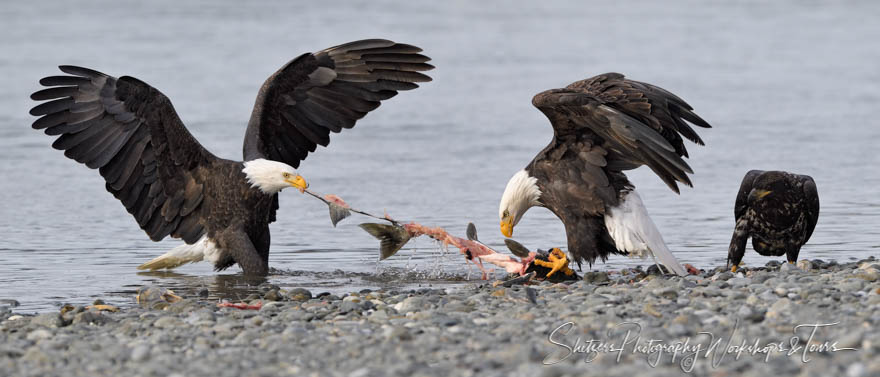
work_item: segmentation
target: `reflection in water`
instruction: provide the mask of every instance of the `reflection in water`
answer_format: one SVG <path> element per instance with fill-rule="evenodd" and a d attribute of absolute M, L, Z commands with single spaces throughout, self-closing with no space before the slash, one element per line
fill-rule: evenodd
<path fill-rule="evenodd" d="M 154 285 L 173 290 L 176 294 L 185 298 L 192 297 L 199 297 L 212 300 L 227 300 L 233 302 L 244 301 L 250 294 L 261 293 L 260 286 L 265 283 L 279 284 L 284 288 L 294 286 L 310 289 L 314 295 L 325 293 L 341 294 L 367 288 L 371 289 L 404 290 L 428 287 L 457 285 L 471 281 L 466 274 L 437 272 L 391 267 L 375 273 L 349 272 L 341 270 L 326 272 L 272 270 L 268 277 L 246 276 L 240 273 L 208 276 L 179 273 L 172 271 L 156 271 L 138 272 L 137 276 L 141 277 L 144 285 Z M 111 292 L 111 294 L 133 298 L 140 286 L 129 289 Z"/>
<path fill-rule="evenodd" d="M 177 294 L 183 297 L 200 297 L 210 299 L 235 301 L 243 301 L 248 295 L 258 292 L 258 287 L 268 281 L 268 277 L 248 276 L 240 274 L 226 274 L 210 276 L 202 276 L 186 274 L 170 271 L 151 271 L 147 272 L 138 272 L 137 275 L 144 278 L 145 283 L 164 287 L 172 290 Z M 207 290 L 207 296 L 203 295 Z"/>

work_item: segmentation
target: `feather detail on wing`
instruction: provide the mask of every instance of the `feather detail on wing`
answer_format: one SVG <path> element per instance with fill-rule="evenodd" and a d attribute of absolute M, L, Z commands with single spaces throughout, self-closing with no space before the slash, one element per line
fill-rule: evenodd
<path fill-rule="evenodd" d="M 419 82 L 431 81 L 430 77 L 419 72 L 433 69 L 419 47 L 378 39 L 371 39 L 347 43 L 314 53 L 306 53 L 288 63 L 266 80 L 259 93 L 249 123 L 244 144 L 244 160 L 263 158 L 284 162 L 295 167 L 320 145 L 327 146 L 330 140 L 329 134 L 353 127 L 357 121 L 379 106 L 381 101 L 394 97 L 399 91 L 415 89 Z"/>
<path fill-rule="evenodd" d="M 533 99 L 533 104 L 548 117 L 552 124 L 556 138 L 560 142 L 569 142 L 587 133 L 598 135 L 603 141 L 602 147 L 609 151 L 606 159 L 609 167 L 622 170 L 647 165 L 675 192 L 679 192 L 676 181 L 691 186 L 689 176 L 694 170 L 681 158 L 688 156 L 682 140 L 682 135 L 698 144 L 704 143 L 687 123 L 709 128 L 709 124 L 693 113 L 691 107 L 678 97 L 656 86 L 625 79 L 620 74 L 610 73 L 574 83 L 565 88 L 548 90 L 538 94 Z"/>
<path fill-rule="evenodd" d="M 58 137 L 51 146 L 63 151 L 66 156 L 99 171 L 106 182 L 106 189 L 119 199 L 151 239 L 158 241 L 169 235 L 193 244 L 206 232 L 201 222 L 200 208 L 204 197 L 204 184 L 196 171 L 203 164 L 209 163 L 216 158 L 202 147 L 183 125 L 170 102 L 160 91 L 133 77 L 115 78 L 87 68 L 60 65 L 60 70 L 69 75 L 45 77 L 39 82 L 48 88 L 33 93 L 31 99 L 44 102 L 31 109 L 31 115 L 40 116 L 33 124 L 33 128 L 43 130 L 48 135 Z"/>

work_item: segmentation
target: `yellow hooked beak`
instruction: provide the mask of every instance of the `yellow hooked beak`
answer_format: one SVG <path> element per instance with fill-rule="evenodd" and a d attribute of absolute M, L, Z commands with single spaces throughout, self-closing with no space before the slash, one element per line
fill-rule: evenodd
<path fill-rule="evenodd" d="M 501 220 L 500 225 L 501 233 L 506 237 L 511 237 L 513 233 L 513 228 L 514 228 L 512 216 L 507 215 L 509 216 L 506 216 Z"/>
<path fill-rule="evenodd" d="M 772 191 L 766 190 L 757 190 L 757 197 L 760 199 L 762 199 L 768 195 L 772 193 Z"/>
<path fill-rule="evenodd" d="M 285 179 L 285 182 L 289 183 L 292 187 L 299 189 L 301 193 L 305 191 L 304 190 L 308 188 L 308 184 L 304 178 L 300 175 L 297 174 L 295 177 L 291 178 Z"/>

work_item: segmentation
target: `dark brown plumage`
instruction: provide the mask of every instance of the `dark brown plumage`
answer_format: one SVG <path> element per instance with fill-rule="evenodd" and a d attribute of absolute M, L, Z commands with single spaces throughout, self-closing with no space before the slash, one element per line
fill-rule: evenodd
<path fill-rule="evenodd" d="M 536 95 L 532 102 L 551 122 L 554 132 L 553 139 L 524 169 L 534 179 L 541 194 L 537 204 L 550 209 L 565 225 L 569 252 L 578 265 L 585 261 L 591 264 L 598 258 L 604 261 L 612 253 L 627 254 L 642 246 L 634 245 L 632 250 L 621 246 L 637 243 L 646 245 L 656 256 L 660 245 L 665 249 L 662 239 L 638 230 L 654 227 L 647 215 L 633 223 L 620 225 L 629 228 L 615 239 L 606 227 L 608 210 L 621 205 L 635 187 L 622 172 L 644 165 L 649 166 L 674 192 L 679 192 L 677 182 L 692 186 L 688 174 L 694 172 L 682 158 L 688 156 L 683 137 L 703 146 L 703 141 L 689 124 L 709 128 L 709 124 L 694 113 L 692 107 L 675 95 L 657 86 L 627 79 L 619 73 L 608 73 L 573 83 L 564 88 L 545 91 Z"/>
<path fill-rule="evenodd" d="M 278 202 L 277 193 L 268 193 L 255 187 L 242 171 L 244 163 L 218 158 L 205 149 L 186 129 L 168 99 L 156 89 L 133 77 L 115 78 L 87 68 L 60 66 L 61 71 L 69 75 L 46 77 L 39 82 L 48 87 L 33 94 L 32 99 L 45 102 L 33 107 L 31 114 L 39 117 L 32 127 L 57 138 L 52 147 L 65 151 L 66 156 L 99 171 L 105 180 L 107 190 L 120 200 L 152 240 L 158 241 L 170 235 L 192 245 L 206 235 L 220 252 L 215 261 L 215 269 L 222 270 L 237 262 L 247 274 L 267 274 L 270 239 L 268 225 L 274 221 Z M 318 145 L 327 146 L 330 133 L 353 127 L 356 121 L 401 90 L 412 90 L 431 78 L 418 72 L 433 69 L 417 47 L 374 39 L 357 41 L 302 55 L 287 64 L 267 79 L 259 92 L 244 141 L 244 161 L 267 159 L 296 167 Z"/>
<path fill-rule="evenodd" d="M 796 263 L 801 247 L 808 242 L 817 224 L 819 213 L 819 199 L 816 185 L 811 176 L 799 175 L 781 171 L 769 171 L 751 170 L 744 176 L 736 199 L 734 211 L 736 222 L 728 254 L 728 263 L 735 271 L 744 256 L 747 241 L 751 236 L 753 249 L 760 254 L 766 256 L 777 256 L 786 255 L 787 262 Z"/>

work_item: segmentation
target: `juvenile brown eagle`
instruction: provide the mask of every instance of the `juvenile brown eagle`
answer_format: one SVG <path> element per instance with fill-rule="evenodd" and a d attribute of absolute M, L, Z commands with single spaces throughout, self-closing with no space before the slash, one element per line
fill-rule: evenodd
<path fill-rule="evenodd" d="M 815 182 L 810 176 L 794 174 L 782 171 L 769 171 L 751 170 L 743 178 L 735 203 L 735 228 L 729 248 L 728 263 L 735 273 L 744 255 L 747 241 L 751 236 L 753 249 L 763 256 L 777 256 L 786 255 L 788 263 L 796 263 L 801 247 L 809 240 L 816 226 L 819 214 L 819 200 Z"/>

